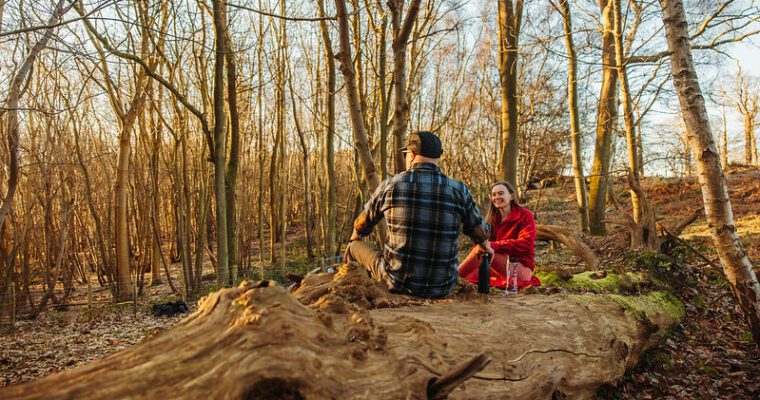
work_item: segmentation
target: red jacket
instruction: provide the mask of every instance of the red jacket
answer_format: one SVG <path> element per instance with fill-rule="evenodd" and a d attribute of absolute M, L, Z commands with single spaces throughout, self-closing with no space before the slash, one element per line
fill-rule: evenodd
<path fill-rule="evenodd" d="M 527 209 L 512 204 L 510 212 L 506 219 L 502 220 L 499 214 L 494 215 L 494 222 L 490 238 L 492 247 L 496 253 L 500 253 L 508 255 L 532 270 L 534 269 L 536 229 L 534 218 L 532 212 Z"/>

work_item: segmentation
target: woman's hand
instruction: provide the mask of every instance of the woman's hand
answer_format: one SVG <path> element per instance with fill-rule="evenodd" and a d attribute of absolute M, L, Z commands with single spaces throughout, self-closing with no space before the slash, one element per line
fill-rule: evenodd
<path fill-rule="evenodd" d="M 490 244 L 489 240 L 485 240 L 479 244 L 478 245 L 481 252 L 484 252 L 492 256 L 494 255 L 494 251 Z"/>

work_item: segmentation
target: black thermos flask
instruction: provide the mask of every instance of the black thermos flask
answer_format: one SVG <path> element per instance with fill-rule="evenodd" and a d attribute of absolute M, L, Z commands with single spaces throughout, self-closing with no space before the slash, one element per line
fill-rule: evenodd
<path fill-rule="evenodd" d="M 490 261 L 491 255 L 487 253 L 480 253 L 481 260 L 478 272 L 478 293 L 490 293 Z"/>

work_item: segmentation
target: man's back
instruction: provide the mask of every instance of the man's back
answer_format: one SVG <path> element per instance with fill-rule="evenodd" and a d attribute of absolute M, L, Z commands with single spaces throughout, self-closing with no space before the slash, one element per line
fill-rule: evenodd
<path fill-rule="evenodd" d="M 388 285 L 394 291 L 425 297 L 441 297 L 449 293 L 457 281 L 457 245 L 460 223 L 465 234 L 471 236 L 476 243 L 486 240 L 488 235 L 480 214 L 466 186 L 462 183 L 443 175 L 435 164 L 420 163 L 382 183 L 367 205 L 361 217 L 356 220 L 355 230 L 366 235 L 384 216 L 388 224 L 388 235 L 384 250 Z"/>

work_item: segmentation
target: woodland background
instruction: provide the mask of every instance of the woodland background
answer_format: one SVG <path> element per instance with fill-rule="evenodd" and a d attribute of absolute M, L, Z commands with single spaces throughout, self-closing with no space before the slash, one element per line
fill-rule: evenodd
<path fill-rule="evenodd" d="M 433 130 L 444 144 L 443 172 L 467 183 L 480 206 L 488 205 L 488 184 L 501 177 L 517 183 L 522 200 L 538 202 L 531 189 L 573 183 L 577 232 L 605 236 L 612 226 L 627 226 L 630 248 L 660 251 L 656 224 L 661 220 L 639 183 L 646 177 L 695 177 L 699 166 L 678 103 L 661 5 L 655 1 L 632 0 L 480 1 L 430 0 L 275 1 L 17 0 L 0 2 L 0 113 L 0 194 L 0 321 L 11 328 L 16 320 L 34 318 L 47 309 L 73 303 L 76 294 L 107 291 L 114 302 L 138 301 L 149 286 L 168 281 L 175 294 L 189 299 L 203 293 L 204 270 L 221 288 L 245 278 L 271 277 L 337 263 L 354 218 L 377 183 L 404 168 L 398 150 L 410 130 Z M 760 7 L 756 1 L 699 1 L 686 1 L 685 12 L 692 52 L 721 169 L 758 166 L 757 135 L 760 89 L 756 64 L 759 59 Z M 614 220 L 608 214 L 618 200 L 612 185 L 626 189 L 623 214 Z"/>

